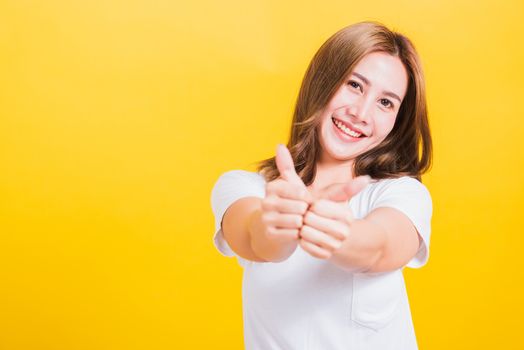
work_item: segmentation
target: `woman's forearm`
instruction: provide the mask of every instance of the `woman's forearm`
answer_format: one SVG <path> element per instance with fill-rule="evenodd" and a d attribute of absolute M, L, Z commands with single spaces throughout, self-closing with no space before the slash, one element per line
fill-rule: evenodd
<path fill-rule="evenodd" d="M 335 251 L 329 260 L 341 267 L 352 272 L 364 272 L 373 267 L 381 257 L 383 253 L 387 238 L 385 230 L 379 225 L 369 220 L 363 219 L 358 220 L 354 220 L 351 227 L 351 232 L 345 240 L 340 248 Z"/>
<path fill-rule="evenodd" d="M 279 262 L 288 258 L 295 250 L 298 244 L 298 240 L 294 240 L 290 241 L 287 237 L 280 238 L 273 236 L 271 237 L 266 234 L 264 226 L 261 220 L 262 209 L 257 209 L 252 213 L 248 223 L 248 230 L 250 237 L 251 248 L 257 256 L 269 262 Z"/>

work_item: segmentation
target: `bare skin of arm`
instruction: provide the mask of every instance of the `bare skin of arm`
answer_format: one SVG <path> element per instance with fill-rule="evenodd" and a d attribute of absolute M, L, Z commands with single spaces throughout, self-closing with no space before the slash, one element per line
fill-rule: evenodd
<path fill-rule="evenodd" d="M 260 208 L 261 198 L 247 197 L 238 200 L 231 205 L 227 210 L 224 215 L 222 223 L 222 229 L 225 239 L 230 247 L 236 254 L 245 259 L 258 262 L 262 262 L 267 261 L 255 254 L 251 246 L 251 235 L 249 231 L 249 227 L 252 217 L 256 210 Z"/>
<path fill-rule="evenodd" d="M 331 259 L 335 264 L 348 269 L 354 269 L 361 272 L 385 272 L 398 269 L 405 265 L 415 256 L 420 244 L 420 237 L 416 229 L 408 218 L 398 210 L 386 207 L 374 209 L 365 219 L 352 221 L 352 232 L 337 251 L 333 255 Z"/>
<path fill-rule="evenodd" d="M 363 219 L 353 219 L 351 209 L 345 205 L 327 200 L 321 200 L 314 203 L 305 215 L 304 224 L 301 230 L 301 236 L 300 245 L 314 256 L 323 259 L 327 259 L 347 270 L 354 272 L 383 272 L 395 270 L 405 265 L 416 253 L 420 244 L 420 238 L 416 229 L 406 215 L 396 209 L 387 207 L 376 208 Z"/>
<path fill-rule="evenodd" d="M 285 260 L 294 252 L 298 244 L 298 229 L 296 238 L 284 235 L 271 235 L 266 232 L 268 228 L 262 219 L 263 212 L 262 207 L 262 199 L 254 197 L 247 197 L 238 200 L 229 207 L 224 216 L 222 225 L 224 236 L 229 245 L 234 252 L 245 259 L 257 262 L 276 262 Z"/>

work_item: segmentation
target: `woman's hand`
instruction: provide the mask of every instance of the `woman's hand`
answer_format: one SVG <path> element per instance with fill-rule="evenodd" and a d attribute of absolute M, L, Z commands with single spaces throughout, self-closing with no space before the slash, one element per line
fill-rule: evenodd
<path fill-rule="evenodd" d="M 354 219 L 351 210 L 346 202 L 336 202 L 331 200 L 321 199 L 315 201 L 304 216 L 304 224 L 300 231 L 300 246 L 312 256 L 322 259 L 328 259 L 332 256 L 334 252 L 342 246 L 344 240 L 350 235 L 351 229 L 351 224 Z"/>
<path fill-rule="evenodd" d="M 293 253 L 299 243 L 304 250 L 317 258 L 326 259 L 332 256 L 333 252 L 340 247 L 349 234 L 353 216 L 347 201 L 369 183 L 370 178 L 366 176 L 361 176 L 348 183 L 340 183 L 331 185 L 318 192 L 313 196 L 295 170 L 293 160 L 287 148 L 280 144 L 277 149 L 276 162 L 280 174 L 279 178 L 266 184 L 266 196 L 262 201 L 261 210 L 258 217 L 250 222 L 251 232 L 258 232 L 262 234 L 252 234 L 251 241 L 252 248 L 258 255 L 271 261 L 283 260 Z"/>
<path fill-rule="evenodd" d="M 303 225 L 303 218 L 309 206 L 313 201 L 313 197 L 309 192 L 295 170 L 292 158 L 287 148 L 280 144 L 277 149 L 276 160 L 277 166 L 281 176 L 277 179 L 266 184 L 266 195 L 262 202 L 259 220 L 253 220 L 255 225 L 260 225 L 252 231 L 262 232 L 262 237 L 253 234 L 252 243 L 253 249 L 263 256 L 271 260 L 276 257 L 280 260 L 289 256 L 296 249 L 299 239 L 299 231 Z"/>
<path fill-rule="evenodd" d="M 304 216 L 303 225 L 299 233 L 300 239 L 300 246 L 312 256 L 322 259 L 329 259 L 337 249 L 341 247 L 344 241 L 349 235 L 351 231 L 351 224 L 354 219 L 353 214 L 348 204 L 348 200 L 362 190 L 372 179 L 368 176 L 360 176 L 347 183 L 338 183 L 330 185 L 318 193 L 314 202 L 309 208 Z"/>

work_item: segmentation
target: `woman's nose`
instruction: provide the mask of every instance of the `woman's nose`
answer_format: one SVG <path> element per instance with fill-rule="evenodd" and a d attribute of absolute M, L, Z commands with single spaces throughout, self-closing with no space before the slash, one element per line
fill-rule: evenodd
<path fill-rule="evenodd" d="M 364 97 L 366 96 L 362 96 L 349 106 L 349 114 L 361 121 L 367 122 L 369 120 L 370 114 L 372 111 L 372 103 L 371 99 Z"/>

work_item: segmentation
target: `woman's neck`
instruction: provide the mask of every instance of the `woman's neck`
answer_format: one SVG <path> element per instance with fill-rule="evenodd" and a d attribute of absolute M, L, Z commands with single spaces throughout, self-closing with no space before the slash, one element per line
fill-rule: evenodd
<path fill-rule="evenodd" d="M 314 192 L 318 191 L 326 187 L 336 183 L 345 183 L 350 182 L 353 178 L 353 160 L 343 163 L 321 162 L 317 162 L 315 177 L 312 184 L 307 187 Z"/>

